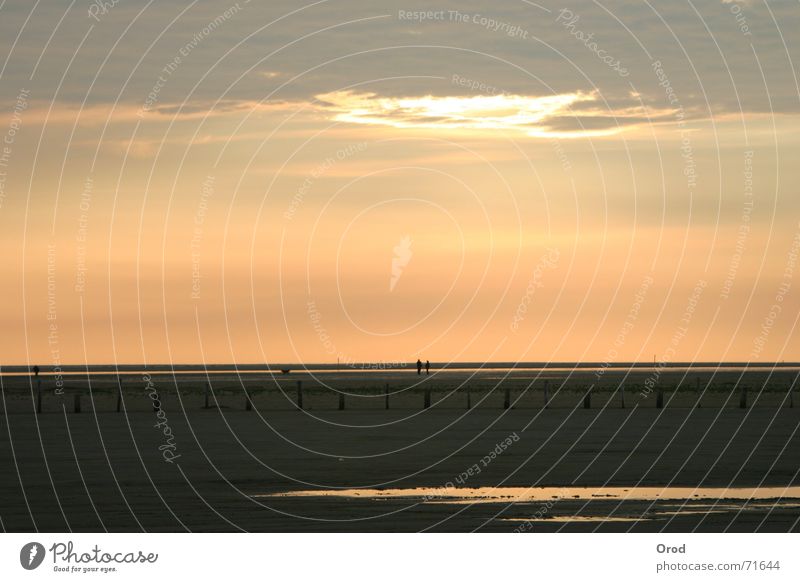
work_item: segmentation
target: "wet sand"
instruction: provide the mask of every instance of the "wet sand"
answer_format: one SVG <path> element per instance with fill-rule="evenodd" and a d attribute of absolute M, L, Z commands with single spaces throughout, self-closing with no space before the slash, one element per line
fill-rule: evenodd
<path fill-rule="evenodd" d="M 125 378 L 121 413 L 115 413 L 116 385 L 94 378 L 92 398 L 84 390 L 80 415 L 73 412 L 75 387 L 61 395 L 46 391 L 41 415 L 36 415 L 29 387 L 4 382 L 4 408 L 0 417 L 0 520 L 8 531 L 421 531 L 799 531 L 800 503 L 794 488 L 779 496 L 775 491 L 800 485 L 800 407 L 789 407 L 787 376 L 766 382 L 749 376 L 748 409 L 739 409 L 740 385 L 718 377 L 716 385 L 696 394 L 695 373 L 686 380 L 684 389 L 665 389 L 664 408 L 656 408 L 656 395 L 637 392 L 631 379 L 622 410 L 618 385 L 594 390 L 589 410 L 583 407 L 588 374 L 565 382 L 550 373 L 550 408 L 543 409 L 543 378 L 514 377 L 498 384 L 494 378 L 468 376 L 472 408 L 467 409 L 464 376 L 433 377 L 416 386 L 416 374 L 388 372 L 361 378 L 332 373 L 315 388 L 313 379 L 292 374 L 280 379 L 285 390 L 274 389 L 262 378 L 249 379 L 254 410 L 246 411 L 244 392 L 234 377 L 215 382 L 208 410 L 202 381 L 184 379 L 176 389 L 169 377 L 152 377 L 163 413 L 156 415 L 140 377 Z M 599 488 L 699 488 L 697 496 L 628 497 L 575 494 L 581 487 Z M 505 489 L 494 495 L 446 497 L 440 493 L 451 489 L 474 490 L 485 488 L 556 488 L 550 500 Z M 299 492 L 355 489 L 406 490 L 404 495 L 295 495 Z M 754 495 L 707 493 L 710 488 L 757 490 Z M 304 411 L 296 409 L 296 380 L 304 384 Z M 511 409 L 504 409 L 505 387 L 511 391 Z M 390 410 L 385 410 L 385 384 L 390 384 Z M 431 388 L 431 407 L 423 409 L 426 388 Z M 346 391 L 345 410 L 338 410 L 340 390 Z"/>

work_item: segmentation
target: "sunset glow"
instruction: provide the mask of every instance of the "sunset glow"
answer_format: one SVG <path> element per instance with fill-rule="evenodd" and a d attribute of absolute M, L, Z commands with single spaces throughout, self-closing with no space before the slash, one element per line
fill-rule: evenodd
<path fill-rule="evenodd" d="M 800 110 L 783 49 L 760 47 L 760 68 L 725 4 L 704 7 L 706 20 L 725 32 L 714 39 L 726 51 L 724 63 L 697 23 L 686 23 L 689 61 L 647 6 L 626 9 L 625 17 L 658 29 L 644 53 L 617 21 L 590 5 L 579 13 L 529 6 L 523 12 L 417 21 L 416 13 L 361 6 L 355 12 L 367 19 L 343 24 L 322 10 L 313 33 L 299 16 L 288 16 L 266 35 L 253 27 L 275 9 L 247 3 L 222 15 L 199 5 L 178 21 L 167 46 L 156 45 L 140 63 L 129 55 L 149 50 L 142 39 L 121 52 L 108 40 L 124 33 L 134 7 L 119 4 L 101 18 L 104 37 L 92 40 L 92 54 L 77 53 L 72 68 L 61 56 L 75 50 L 65 31 L 83 30 L 84 20 L 66 20 L 43 55 L 14 51 L 2 85 L 9 105 L 0 134 L 10 140 L 3 155 L 1 236 L 13 253 L 6 268 L 6 298 L 0 310 L 7 332 L 1 340 L 6 363 L 49 361 L 54 348 L 61 363 L 164 361 L 273 362 L 414 361 L 421 353 L 445 361 L 645 360 L 669 355 L 676 360 L 790 360 L 800 299 L 792 280 L 800 204 L 790 189 L 798 180 Z M 747 26 L 769 28 L 769 12 L 752 5 Z M 698 303 L 677 346 L 671 342 L 691 300 Z M 652 279 L 634 323 L 628 317 L 645 280 Z M 24 20 L 7 13 L 2 20 L 9 40 Z M 625 61 L 615 68 L 603 62 L 603 54 Z M 687 15 L 664 7 L 676 21 Z M 771 318 L 778 295 L 782 312 Z M 57 92 L 53 79 L 66 74 Z"/>
<path fill-rule="evenodd" d="M 381 97 L 371 93 L 359 94 L 346 91 L 319 95 L 315 97 L 324 104 L 324 110 L 332 111 L 334 120 L 352 123 L 390 126 L 397 128 L 422 128 L 440 130 L 516 130 L 532 135 L 547 135 L 547 120 L 559 116 L 570 115 L 570 107 L 575 103 L 596 102 L 596 96 L 579 93 L 538 97 L 517 95 L 435 96 L 393 98 Z M 576 132 L 575 137 L 594 135 L 609 135 L 619 130 L 607 130 L 603 132 Z"/>

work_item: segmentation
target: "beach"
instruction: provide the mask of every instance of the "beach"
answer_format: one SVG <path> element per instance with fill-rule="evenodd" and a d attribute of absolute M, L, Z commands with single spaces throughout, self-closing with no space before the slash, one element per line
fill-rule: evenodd
<path fill-rule="evenodd" d="M 67 378 L 64 393 L 56 394 L 50 378 L 43 378 L 42 414 L 36 414 L 36 392 L 27 376 L 3 378 L 4 409 L 0 419 L 0 515 L 5 531 L 645 531 L 798 531 L 800 514 L 800 412 L 788 390 L 795 372 L 683 371 L 662 374 L 657 388 L 649 394 L 644 389 L 649 371 L 608 371 L 599 380 L 595 371 L 460 371 L 418 376 L 414 371 L 326 372 L 206 377 L 149 373 L 124 375 L 121 399 L 113 375 Z M 297 381 L 301 384 L 303 408 L 297 406 Z M 742 386 L 747 386 L 746 408 L 741 407 Z M 75 412 L 75 394 L 80 394 L 80 412 Z M 623 409 L 620 382 L 627 388 Z"/>

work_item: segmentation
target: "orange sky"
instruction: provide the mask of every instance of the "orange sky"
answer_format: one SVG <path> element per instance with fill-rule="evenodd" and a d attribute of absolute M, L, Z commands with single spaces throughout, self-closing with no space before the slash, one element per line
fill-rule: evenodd
<path fill-rule="evenodd" d="M 529 68 L 542 82 L 519 86 L 521 72 L 490 76 L 481 65 L 467 71 L 444 51 L 415 66 L 415 80 L 404 85 L 382 80 L 391 75 L 410 75 L 403 51 L 383 55 L 383 69 L 332 70 L 306 91 L 269 93 L 280 82 L 292 88 L 292 63 L 262 63 L 251 72 L 265 85 L 262 97 L 231 95 L 235 83 L 222 80 L 214 92 L 165 97 L 143 112 L 141 98 L 51 98 L 56 80 L 36 76 L 17 120 L 11 96 L 0 124 L 0 139 L 15 129 L 1 183 L 0 232 L 6 253 L 0 364 L 49 363 L 409 361 L 420 357 L 434 361 L 653 360 L 798 360 L 795 332 L 800 306 L 797 256 L 800 246 L 798 114 L 775 94 L 773 114 L 758 107 L 732 111 L 711 62 L 698 64 L 700 77 L 709 78 L 711 104 L 681 85 L 681 107 L 670 103 L 649 64 L 631 67 L 632 79 L 611 78 L 569 35 L 559 40 L 580 59 L 583 73 L 603 75 L 604 82 L 557 83 L 558 64 Z M 453 71 L 486 81 L 483 92 L 453 80 Z M 233 19 L 216 38 L 234 40 L 246 36 Z M 302 47 L 308 66 L 326 61 L 324 50 Z M 202 48 L 208 66 L 226 53 L 209 41 Z M 100 84 L 125 81 L 122 72 L 103 69 Z M 32 64 L 21 55 L 11 57 L 9 74 Z M 676 87 L 686 74 L 677 64 L 668 70 Z M 642 55 L 622 46 L 616 52 L 634 61 Z M 411 29 L 397 21 L 398 35 Z M 186 64 L 190 80 L 202 81 Z"/>

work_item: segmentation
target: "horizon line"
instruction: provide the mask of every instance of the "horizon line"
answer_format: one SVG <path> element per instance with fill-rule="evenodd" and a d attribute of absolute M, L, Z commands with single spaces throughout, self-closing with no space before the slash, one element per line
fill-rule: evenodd
<path fill-rule="evenodd" d="M 364 361 L 362 362 L 336 363 L 315 362 L 237 363 L 233 362 L 221 363 L 197 363 L 147 364 L 143 363 L 38 365 L 40 373 L 49 374 L 59 373 L 126 371 L 159 371 L 163 372 L 176 371 L 254 371 L 273 372 L 313 370 L 348 371 L 383 371 L 416 369 L 416 361 L 401 362 Z M 618 362 L 596 361 L 498 361 L 485 362 L 471 361 L 431 362 L 431 366 L 439 370 L 446 369 L 546 369 L 551 368 L 596 369 L 655 368 L 729 368 L 734 367 L 757 368 L 775 368 L 800 367 L 800 361 L 765 361 L 751 362 L 740 360 L 714 361 L 676 361 L 672 362 L 646 361 L 622 361 Z M 33 373 L 36 364 L 15 364 L 11 365 L 0 365 L 0 375 L 10 374 Z"/>

